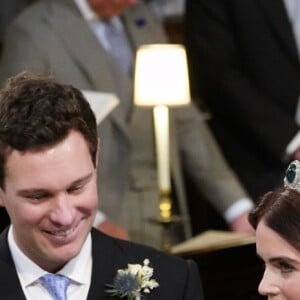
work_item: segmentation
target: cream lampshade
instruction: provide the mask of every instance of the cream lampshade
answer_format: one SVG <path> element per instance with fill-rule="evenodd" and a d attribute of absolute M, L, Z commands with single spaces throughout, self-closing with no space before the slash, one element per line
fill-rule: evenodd
<path fill-rule="evenodd" d="M 172 106 L 188 104 L 190 101 L 190 95 L 188 71 L 186 55 L 185 49 L 183 45 L 175 44 L 151 44 L 142 46 L 138 49 L 136 57 L 135 70 L 134 95 L 134 101 L 136 105 L 147 106 L 152 106 L 161 105 Z"/>

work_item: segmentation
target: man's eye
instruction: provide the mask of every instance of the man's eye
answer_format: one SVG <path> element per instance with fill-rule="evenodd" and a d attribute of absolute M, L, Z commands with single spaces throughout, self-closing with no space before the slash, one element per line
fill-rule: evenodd
<path fill-rule="evenodd" d="M 67 192 L 70 193 L 74 193 L 79 192 L 83 189 L 83 185 L 78 185 L 80 186 L 75 186 L 68 189 Z"/>
<path fill-rule="evenodd" d="M 44 194 L 34 194 L 32 195 L 27 195 L 26 198 L 27 198 L 34 201 L 40 201 L 47 198 L 48 196 Z"/>

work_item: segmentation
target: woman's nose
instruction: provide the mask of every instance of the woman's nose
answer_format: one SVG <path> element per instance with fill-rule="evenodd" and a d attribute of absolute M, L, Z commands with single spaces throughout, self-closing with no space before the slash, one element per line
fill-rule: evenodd
<path fill-rule="evenodd" d="M 261 295 L 266 296 L 275 295 L 279 293 L 280 291 L 279 287 L 276 281 L 276 275 L 266 268 L 262 279 L 259 285 L 258 290 L 258 291 Z"/>

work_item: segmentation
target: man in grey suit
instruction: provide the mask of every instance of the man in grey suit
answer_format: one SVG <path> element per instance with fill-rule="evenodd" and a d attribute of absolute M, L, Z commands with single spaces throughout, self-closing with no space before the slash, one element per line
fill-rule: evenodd
<path fill-rule="evenodd" d="M 12 25 L 7 33 L 3 55 L 0 67 L 0 77 L 1 81 L 18 72 L 25 69 L 44 74 L 50 73 L 62 82 L 72 84 L 82 89 L 116 93 L 120 99 L 120 105 L 101 124 L 98 129 L 101 142 L 100 168 L 99 168 L 101 208 L 111 219 L 125 227 L 133 240 L 156 246 L 160 246 L 160 227 L 148 223 L 147 218 L 158 216 L 158 196 L 153 135 L 152 113 L 150 109 L 133 108 L 132 97 L 132 77 L 129 71 L 124 71 L 111 54 L 107 37 L 103 35 L 105 23 L 110 20 L 117 24 L 118 30 L 124 30 L 133 55 L 137 47 L 143 44 L 168 42 L 162 27 L 144 4 L 135 0 L 106 1 L 92 0 L 87 1 L 71 0 L 41 0 L 25 11 Z M 180 240 L 191 236 L 191 229 L 183 179 L 183 168 L 194 181 L 204 197 L 214 205 L 227 220 L 233 230 L 246 230 L 250 228 L 245 217 L 252 204 L 236 178 L 225 162 L 205 122 L 204 117 L 191 105 L 184 108 L 171 109 L 170 115 L 171 147 L 171 169 L 176 197 L 176 208 L 183 217 Z"/>

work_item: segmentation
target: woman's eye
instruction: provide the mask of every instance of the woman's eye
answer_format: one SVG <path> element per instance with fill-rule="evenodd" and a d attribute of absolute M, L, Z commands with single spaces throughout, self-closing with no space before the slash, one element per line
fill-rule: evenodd
<path fill-rule="evenodd" d="M 292 272 L 295 268 L 290 264 L 286 262 L 278 262 L 277 266 L 283 274 L 284 273 L 288 273 Z"/>

